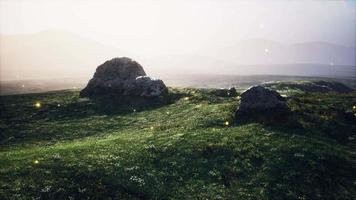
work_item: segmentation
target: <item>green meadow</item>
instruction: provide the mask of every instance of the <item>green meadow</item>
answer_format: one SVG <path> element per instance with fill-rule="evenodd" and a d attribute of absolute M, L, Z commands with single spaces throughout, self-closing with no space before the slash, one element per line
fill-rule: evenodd
<path fill-rule="evenodd" d="M 291 127 L 280 124 L 271 125 L 253 122 L 241 123 L 234 119 L 234 113 L 239 103 L 239 97 L 220 97 L 215 95 L 213 89 L 169 88 L 170 101 L 162 105 L 146 105 L 130 103 L 124 105 L 79 98 L 79 91 L 69 90 L 31 94 L 0 96 L 0 199 L 239 199 L 243 200 L 334 199 L 347 200 L 356 198 L 356 92 L 343 94 L 337 93 L 287 93 L 288 105 L 294 113 L 297 127 Z"/>

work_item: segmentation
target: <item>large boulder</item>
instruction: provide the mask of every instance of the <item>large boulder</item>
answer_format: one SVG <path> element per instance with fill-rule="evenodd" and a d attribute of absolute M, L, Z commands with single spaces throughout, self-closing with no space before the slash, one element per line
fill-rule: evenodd
<path fill-rule="evenodd" d="M 246 120 L 261 120 L 266 121 L 281 120 L 286 116 L 290 114 L 290 110 L 286 104 L 284 99 L 278 92 L 271 90 L 265 88 L 261 86 L 255 86 L 250 88 L 241 94 L 241 101 L 239 107 L 236 112 L 235 116 L 238 121 L 239 119 Z"/>
<path fill-rule="evenodd" d="M 107 61 L 101 65 L 97 67 L 96 71 L 93 77 L 89 82 L 85 88 L 80 92 L 80 97 L 97 97 L 101 96 L 108 95 L 119 97 L 140 97 L 147 98 L 158 97 L 165 94 L 169 91 L 162 80 L 152 78 L 147 76 L 143 68 L 140 64 L 133 60 L 129 58 L 125 57 L 115 58 Z"/>

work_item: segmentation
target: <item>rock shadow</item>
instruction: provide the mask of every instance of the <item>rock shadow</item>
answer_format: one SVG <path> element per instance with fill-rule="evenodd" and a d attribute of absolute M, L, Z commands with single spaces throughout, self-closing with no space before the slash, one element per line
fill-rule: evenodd
<path fill-rule="evenodd" d="M 297 134 L 301 134 L 306 131 L 305 130 L 303 126 L 299 121 L 299 117 L 296 113 L 292 112 L 290 112 L 287 114 L 281 115 L 275 114 L 272 109 L 271 111 L 261 114 L 257 113 L 251 114 L 247 116 L 235 116 L 234 123 L 234 124 L 238 126 L 252 123 L 258 123 L 262 124 L 265 128 L 285 132 L 285 131 L 290 132 Z"/>
<path fill-rule="evenodd" d="M 90 116 L 101 115 L 113 116 L 114 115 L 124 115 L 136 112 L 151 110 L 155 109 L 172 104 L 187 94 L 183 93 L 175 92 L 169 92 L 167 95 L 153 98 L 133 97 L 120 97 L 112 95 L 104 95 L 99 97 L 88 99 L 90 98 L 79 98 L 75 101 L 58 107 L 55 105 L 50 106 L 48 109 L 44 110 L 40 113 L 38 113 L 36 117 L 41 118 L 47 117 L 50 120 L 72 120 L 90 117 Z"/>

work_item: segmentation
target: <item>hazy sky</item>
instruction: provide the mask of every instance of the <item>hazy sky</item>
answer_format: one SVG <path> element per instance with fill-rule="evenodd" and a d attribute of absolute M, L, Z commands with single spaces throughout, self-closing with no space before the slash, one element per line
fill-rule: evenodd
<path fill-rule="evenodd" d="M 324 41 L 346 45 L 355 45 L 356 23 L 356 1 L 244 1 L 222 0 L 179 0 L 175 1 L 163 0 L 147 0 L 143 1 L 135 0 L 117 0 L 113 1 L 107 0 L 87 1 L 75 0 L 0 0 L 0 33 L 5 34 L 16 34 L 36 32 L 51 29 L 67 30 L 96 40 L 102 43 L 111 45 L 126 51 L 145 54 L 184 53 L 193 53 L 204 48 L 228 46 L 240 40 L 252 38 L 263 38 L 285 43 L 290 43 L 310 41 Z"/>

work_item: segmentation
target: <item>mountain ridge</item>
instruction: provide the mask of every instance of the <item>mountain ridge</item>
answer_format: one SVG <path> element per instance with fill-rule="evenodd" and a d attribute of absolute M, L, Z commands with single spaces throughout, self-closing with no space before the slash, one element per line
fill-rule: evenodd
<path fill-rule="evenodd" d="M 348 47 L 341 45 L 327 42 L 317 41 L 305 43 L 297 43 L 288 45 L 266 39 L 254 39 L 242 40 L 228 47 L 211 50 L 200 50 L 193 55 L 189 54 L 173 55 L 168 52 L 164 55 L 151 56 L 135 54 L 135 52 L 128 52 L 112 46 L 103 44 L 95 40 L 71 32 L 53 29 L 35 33 L 10 35 L 0 34 L 0 63 L 2 80 L 13 79 L 32 79 L 74 77 L 90 77 L 96 66 L 113 57 L 129 56 L 146 67 L 148 72 L 158 76 L 165 73 L 179 73 L 183 71 L 187 73 L 217 73 L 243 75 L 268 73 L 298 75 L 345 76 L 356 75 L 355 46 Z M 243 66 L 255 66 L 244 69 Z"/>

